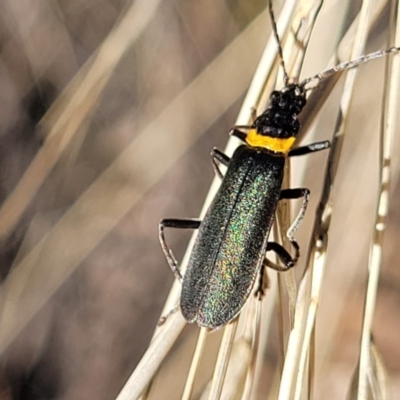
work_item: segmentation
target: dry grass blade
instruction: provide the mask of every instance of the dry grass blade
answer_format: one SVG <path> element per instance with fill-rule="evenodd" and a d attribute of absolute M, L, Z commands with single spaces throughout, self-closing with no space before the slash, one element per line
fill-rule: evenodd
<path fill-rule="evenodd" d="M 236 42 L 229 48 L 224 51 L 229 52 L 229 56 L 224 57 L 224 60 L 220 62 L 221 72 L 231 63 L 231 60 L 236 58 L 238 54 L 244 54 L 249 52 L 249 48 L 245 49 L 246 44 L 250 42 L 255 44 L 260 38 L 258 33 L 261 27 L 265 25 L 265 19 L 266 15 L 264 14 L 255 21 L 250 28 L 246 30 Z M 144 379 L 149 376 L 145 373 L 147 364 L 146 361 L 148 356 L 153 353 L 154 341 L 150 346 L 148 351 L 140 363 L 123 389 L 121 393 L 129 393 L 131 397 L 125 398 L 135 399 L 145 387 L 148 382 Z M 180 292 L 180 288 L 176 283 L 172 289 L 171 293 L 166 306 L 164 309 L 166 311 L 177 303 L 177 298 Z M 210 92 L 210 87 L 218 91 L 216 83 L 210 84 L 201 83 L 191 88 L 197 95 L 203 90 Z M 218 179 L 214 182 L 206 203 L 208 204 L 216 190 L 219 184 Z M 226 97 L 224 105 L 229 105 L 231 101 L 238 96 L 231 93 L 229 98 Z M 191 244 L 181 265 L 184 270 L 186 264 L 188 255 L 190 251 Z M 167 333 L 163 327 L 157 331 L 156 338 L 159 334 L 161 337 Z M 251 106 L 247 110 L 245 120 L 249 121 Z M 133 383 L 142 389 L 137 391 L 130 388 Z M 235 85 L 231 85 L 233 91 L 239 89 Z M 256 104 L 254 97 L 250 104 Z M 219 91 L 220 98 L 223 91 Z M 211 73 L 210 66 L 207 71 Z M 235 66 L 241 63 L 234 63 Z M 186 126 L 185 129 L 192 129 Z M 240 72 L 236 74 L 240 77 Z M 193 126 L 193 131 L 197 128 Z M 246 61 L 251 60 L 248 57 Z M 167 156 L 171 157 L 171 153 Z M 141 382 L 137 383 L 139 379 Z M 188 108 L 188 113 L 190 113 Z"/>
<path fill-rule="evenodd" d="M 254 306 L 250 309 L 246 316 L 247 317 L 246 324 L 247 328 L 242 337 L 243 342 L 248 343 L 250 353 L 247 366 L 248 366 L 245 377 L 246 377 L 242 395 L 240 398 L 243 400 L 252 398 L 253 389 L 258 379 L 260 370 L 259 366 L 260 358 L 258 357 L 261 344 L 261 337 L 260 333 L 262 329 L 261 322 L 261 302 L 258 301 L 253 302 Z"/>
<path fill-rule="evenodd" d="M 225 400 L 240 400 L 242 397 L 243 390 L 246 380 L 250 359 L 253 351 L 251 341 L 248 341 L 241 338 L 234 341 L 226 374 L 221 394 L 219 398 Z M 205 400 L 209 398 L 211 385 L 209 385 L 203 393 L 200 400 Z"/>
<path fill-rule="evenodd" d="M 260 345 L 261 319 L 261 303 L 257 297 L 251 297 L 246 306 L 243 317 L 240 319 L 241 325 L 241 332 L 234 340 L 230 353 L 226 353 L 221 362 L 228 362 L 228 366 L 223 383 L 222 391 L 219 398 L 225 400 L 247 400 L 251 398 L 251 393 L 257 381 L 254 379 L 257 375 L 256 365 L 257 361 L 258 350 Z M 202 395 L 201 399 L 206 399 L 209 397 L 212 381 L 211 381 Z M 214 369 L 218 371 L 218 365 Z M 276 284 L 272 286 L 276 289 Z M 271 317 L 271 311 L 268 315 Z M 272 311 L 272 307 L 268 310 Z"/>
<path fill-rule="evenodd" d="M 310 385 L 310 389 L 312 389 L 313 377 L 313 373 L 308 373 L 307 360 L 310 355 L 309 353 L 313 348 L 313 340 L 312 336 L 315 331 L 315 324 L 316 316 L 320 294 L 322 287 L 322 279 L 323 279 L 326 262 L 326 243 L 321 241 L 317 243 L 313 253 L 312 260 L 313 269 L 311 278 L 311 297 L 307 311 L 307 319 L 305 323 L 304 336 L 301 347 L 301 351 L 299 361 L 298 374 L 296 383 L 294 399 L 297 400 L 301 399 L 304 391 L 304 380 L 307 375 L 311 380 Z"/>
<path fill-rule="evenodd" d="M 289 71 L 294 68 L 298 70 L 303 61 L 303 59 L 313 25 L 315 22 L 321 4 L 320 0 L 316 3 L 310 2 L 302 7 L 291 19 L 291 28 L 284 34 L 280 34 L 281 37 L 285 36 L 287 41 L 285 48 L 289 48 L 293 50 L 291 54 L 291 61 L 288 65 Z M 293 304 L 296 290 L 293 271 L 289 271 L 286 275 L 288 291 Z M 292 6 L 287 2 L 280 16 L 280 21 L 286 21 L 297 7 Z M 256 74 L 254 79 L 252 85 L 256 85 L 260 88 L 267 87 L 265 72 L 262 72 L 262 81 Z M 290 217 L 289 212 L 289 208 L 282 205 L 283 212 L 279 221 L 280 225 L 284 219 L 288 228 Z M 303 22 L 302 28 L 306 31 L 305 37 L 298 37 L 292 33 L 297 31 Z M 269 71 L 261 61 L 258 71 Z M 301 52 L 295 44 L 301 41 Z M 288 245 L 286 238 L 285 236 L 282 243 Z M 269 58 L 268 45 L 265 53 Z M 252 87 L 250 87 L 248 99 L 252 92 Z M 248 381 L 248 388 L 254 384 Z M 287 181 L 289 175 L 287 170 L 286 175 Z M 310 25 L 305 26 L 304 20 Z M 242 110 L 244 109 L 246 102 L 245 100 Z M 266 91 L 259 93 L 265 95 Z M 285 53 L 285 59 L 289 59 Z M 240 115 L 237 122 L 239 125 Z M 260 328 L 256 326 L 255 329 L 257 330 Z M 278 33 L 279 31 L 279 22 L 278 24 Z M 249 379 L 252 377 L 249 374 Z M 247 367 L 250 369 L 250 365 Z"/>
<path fill-rule="evenodd" d="M 38 245 L 14 267 L 3 286 L 3 307 L 1 315 L 0 353 L 8 346 L 61 284 L 78 266 L 101 240 L 139 200 L 142 196 L 188 148 L 193 142 L 207 127 L 241 95 L 247 86 L 246 77 L 249 77 L 258 54 L 257 48 L 262 42 L 258 32 L 265 20 L 261 19 L 248 29 L 228 48 L 151 122 L 110 166 L 85 192 Z M 220 109 L 215 103 L 199 102 L 199 98 L 206 98 L 212 94 L 220 99 Z M 228 66 L 232 74 L 238 78 L 233 86 L 225 72 Z M 165 148 L 178 137 L 182 138 L 167 155 Z M 244 54 L 243 63 L 233 63 L 238 54 Z M 187 120 L 177 119 L 175 115 L 185 115 Z M 187 130 L 192 133 L 189 140 L 186 134 Z M 56 259 L 58 268 L 53 268 Z M 164 132 L 163 137 L 159 135 L 160 130 Z M 154 143 L 152 147 L 147 146 L 149 142 Z M 152 159 L 157 159 L 159 163 L 153 163 Z M 248 47 L 248 42 L 253 43 L 252 47 Z"/>
<path fill-rule="evenodd" d="M 195 351 L 189 371 L 184 390 L 182 397 L 182 400 L 189 400 L 191 396 L 194 382 L 196 375 L 201 359 L 203 352 L 204 347 L 206 343 L 207 334 L 207 330 L 203 328 L 200 331 Z"/>
<path fill-rule="evenodd" d="M 216 400 L 220 399 L 227 369 L 233 346 L 233 343 L 237 327 L 238 320 L 237 318 L 230 323 L 224 328 L 224 332 L 218 355 L 211 386 L 209 395 L 208 396 L 208 400 Z"/>
<path fill-rule="evenodd" d="M 294 81 L 299 80 L 299 76 L 311 35 L 313 29 L 320 9 L 323 3 L 321 0 L 309 1 L 299 3 L 298 8 L 294 16 L 292 24 L 292 28 L 285 44 L 284 58 L 290 62 L 287 62 L 289 74 Z M 293 326 L 297 288 L 294 268 L 283 275 L 278 274 L 278 279 L 280 290 L 280 301 L 283 305 L 284 287 L 285 287 L 289 300 L 289 325 Z M 290 200 L 281 200 L 278 206 L 277 213 L 277 229 L 279 240 L 285 248 L 290 248 L 291 244 L 286 234 L 292 222 L 290 210 Z M 290 169 L 290 163 L 286 163 L 283 185 L 284 189 L 290 187 L 291 178 Z M 281 314 L 281 330 L 284 331 L 283 323 L 285 316 Z M 282 348 L 284 354 L 284 345 Z M 283 312 L 282 306 L 280 311 Z"/>
<path fill-rule="evenodd" d="M 276 64 L 276 43 L 272 37 L 268 43 L 247 94 L 237 120 L 236 124 L 241 125 L 248 124 L 251 119 L 251 109 L 256 106 L 258 107 L 265 89 L 267 80 L 271 88 L 274 77 L 270 75 L 273 68 Z M 294 8 L 295 0 L 285 2 L 285 5 L 278 23 L 278 29 L 286 31 L 288 28 Z M 177 303 L 180 292 L 180 286 L 176 281 L 171 290 L 167 304 L 164 308 L 164 312 Z M 203 208 L 202 214 L 204 213 L 219 186 L 220 182 L 217 178 L 213 183 Z M 235 138 L 231 138 L 226 149 L 226 154 L 231 154 L 237 146 L 238 142 Z M 194 237 L 193 236 L 185 255 L 181 264 L 181 268 L 184 272 L 187 263 Z M 253 24 L 254 33 L 258 28 L 258 33 L 262 24 L 257 22 L 258 27 L 254 22 Z M 229 351 L 222 353 L 221 357 L 229 357 Z M 134 374 L 136 376 L 140 376 L 140 370 L 138 367 Z M 264 18 L 267 16 L 265 12 L 261 19 L 265 25 Z M 217 391 L 219 385 L 215 384 L 213 390 Z M 221 359 L 220 363 L 226 363 L 227 359 Z M 163 329 L 161 329 L 159 334 L 163 335 Z M 243 42 L 251 38 L 243 38 Z M 218 375 L 219 380 L 222 375 Z M 239 52 L 236 54 L 244 54 Z M 214 392 L 213 396 L 218 392 Z"/>
<path fill-rule="evenodd" d="M 371 339 L 369 349 L 369 363 L 366 368 L 365 372 L 367 376 L 368 385 L 367 390 L 367 400 L 387 400 L 391 398 L 389 395 L 387 387 L 388 377 L 383 360 L 372 340 Z M 359 375 L 360 365 L 358 363 L 351 380 L 350 387 L 346 396 L 346 400 L 357 400 L 359 391 Z"/>
<path fill-rule="evenodd" d="M 362 286 L 364 282 L 358 274 L 360 267 L 359 262 L 365 253 L 362 248 L 367 246 L 368 237 L 361 235 L 357 253 L 349 246 L 343 250 L 343 241 L 347 239 L 347 235 L 336 238 L 334 222 L 333 231 L 330 235 L 330 248 L 329 253 L 335 257 L 328 257 L 328 267 L 324 272 L 325 289 L 319 294 L 322 299 L 322 308 L 319 313 L 319 319 L 323 332 L 323 337 L 318 334 L 318 372 L 324 376 L 332 374 L 332 360 L 335 356 L 336 347 L 338 342 L 337 334 L 343 330 L 343 320 L 349 300 L 353 297 L 355 282 Z M 348 179 L 343 180 L 343 173 L 336 181 L 336 195 L 340 192 L 340 198 L 346 197 L 344 185 L 351 191 L 355 176 L 350 170 L 348 163 L 359 166 L 363 165 L 367 169 L 372 167 L 377 160 L 371 159 L 367 166 L 365 162 L 365 154 L 376 145 L 371 143 L 371 147 L 366 146 L 370 139 L 376 137 L 372 122 L 364 125 L 360 132 L 351 130 L 347 146 L 353 146 L 358 134 L 356 158 L 354 153 L 345 155 L 341 161 L 342 168 L 349 169 Z M 343 210 L 343 201 L 337 201 L 337 217 L 346 216 L 342 226 L 355 226 L 371 214 L 374 205 L 370 197 L 368 182 L 360 186 L 367 188 L 357 196 L 357 206 L 353 206 L 350 219 L 347 212 Z M 329 79 L 312 92 L 308 102 L 310 107 L 305 109 L 303 114 L 305 118 L 303 126 L 309 123 L 309 116 L 316 112 L 319 97 L 323 100 L 330 91 L 330 86 L 335 84 L 340 74 L 332 75 L 333 81 Z M 330 66 L 350 59 L 350 52 L 356 25 L 357 17 L 339 45 L 337 55 L 331 59 Z M 382 1 L 374 4 L 369 30 L 373 33 L 384 14 L 386 2 Z M 379 68 L 382 64 L 378 62 L 368 64 L 374 68 Z M 347 276 L 336 283 L 334 277 Z M 370 210 L 360 209 L 359 205 L 365 206 L 369 205 Z M 362 84 L 359 92 L 364 93 L 366 86 Z M 353 112 L 358 113 L 359 108 L 353 106 Z M 321 379 L 319 379 L 317 387 L 321 390 Z M 377 103 L 372 100 L 370 104 Z M 320 396 L 325 392 L 319 392 Z M 360 129 L 356 125 L 355 129 Z M 358 229 L 358 234 L 362 230 Z M 336 386 L 340 392 L 339 386 Z M 368 127 L 372 128 L 367 131 Z"/>
<path fill-rule="evenodd" d="M 137 374 L 132 374 L 131 376 L 115 400 L 126 400 L 137 399 L 140 394 L 143 390 L 144 386 L 141 382 L 148 382 L 157 370 L 161 362 L 172 346 L 185 324 L 183 317 L 179 313 L 175 313 L 165 322 L 165 331 L 163 335 L 158 335 L 153 339 L 151 349 L 146 353 L 146 357 L 142 359 L 141 363 L 137 369 L 141 375 L 139 381 Z"/>
<path fill-rule="evenodd" d="M 388 380 L 388 376 L 382 357 L 373 342 L 371 342 L 370 349 L 370 354 L 371 366 L 370 373 L 368 377 L 372 395 L 374 399 L 383 400 L 387 400 L 390 398 L 387 387 Z"/>
<path fill-rule="evenodd" d="M 383 390 L 382 383 L 377 379 L 371 379 L 370 374 L 373 362 L 371 358 L 371 339 L 373 319 L 375 311 L 376 301 L 382 256 L 382 248 L 384 235 L 387 223 L 387 217 L 389 209 L 389 198 L 392 170 L 392 148 L 397 126 L 396 122 L 398 113 L 400 84 L 400 56 L 396 54 L 386 62 L 391 64 L 386 70 L 385 91 L 380 136 L 379 158 L 380 160 L 378 201 L 377 205 L 372 242 L 370 248 L 368 271 L 368 277 L 361 342 L 360 351 L 357 400 L 367 400 L 371 389 L 374 399 L 386 398 L 379 394 Z M 396 5 L 393 14 L 394 24 L 396 28 L 394 37 L 395 43 L 400 43 L 400 16 Z M 372 382 L 377 383 L 372 386 Z"/>
<path fill-rule="evenodd" d="M 353 69 L 348 72 L 340 105 L 339 115 L 332 141 L 332 145 L 325 178 L 322 198 L 317 212 L 312 235 L 312 240 L 307 258 L 308 269 L 301 283 L 304 288 L 301 296 L 299 292 L 296 311 L 294 329 L 290 332 L 288 347 L 282 377 L 278 400 L 290 400 L 296 394 L 296 398 L 300 398 L 304 380 L 305 365 L 312 332 L 315 321 L 316 307 L 321 286 L 325 258 L 321 259 L 320 254 L 325 254 L 328 241 L 328 232 L 332 211 L 331 191 L 335 181 L 336 173 L 340 158 L 345 132 L 344 128 L 354 86 L 357 70 Z M 368 16 L 372 6 L 372 1 L 363 3 L 360 15 L 360 21 L 356 34 L 351 59 L 356 58 L 364 52 L 368 29 Z M 313 280 L 314 266 L 320 267 L 320 271 L 316 271 L 319 279 Z"/>
<path fill-rule="evenodd" d="M 255 107 L 259 112 L 265 105 L 266 97 L 272 90 L 275 85 L 275 78 L 273 74 L 277 72 L 273 69 L 278 65 L 277 52 L 277 45 L 275 40 L 272 36 L 268 42 L 248 90 L 244 101 L 236 121 L 237 125 L 247 125 L 251 120 L 250 110 Z M 291 0 L 285 2 L 277 23 L 278 32 L 282 37 L 289 31 L 290 21 L 292 20 L 294 11 L 297 3 L 295 0 Z M 237 146 L 238 142 L 235 138 L 231 138 L 228 143 L 227 148 L 227 153 L 231 154 Z"/>
<path fill-rule="evenodd" d="M 45 123 L 45 128 L 49 130 L 46 141 L 12 193 L 8 197 L 0 209 L 0 238 L 6 237 L 12 230 L 34 197 L 37 191 L 53 168 L 67 146 L 93 111 L 106 84 L 110 78 L 116 66 L 128 49 L 146 27 L 151 19 L 160 0 L 148 0 L 135 1 L 124 17 L 109 35 L 93 59 L 89 60 L 89 66 L 84 67 L 83 72 L 70 85 L 65 94 L 50 112 L 50 126 Z"/>
<path fill-rule="evenodd" d="M 358 399 L 359 390 L 366 386 L 368 399 L 386 399 L 400 390 L 397 337 L 400 276 L 397 266 L 400 213 L 396 203 L 400 192 L 397 138 L 393 139 L 399 107 L 400 57 L 388 56 L 393 65 L 384 83 L 389 89 L 383 112 L 377 104 L 382 96 L 384 60 L 362 65 L 354 92 L 346 87 L 338 122 L 334 128 L 343 80 L 337 72 L 311 91 L 300 117 L 301 131 L 295 146 L 335 138 L 324 177 L 329 150 L 305 157 L 291 157 L 284 187 L 310 189 L 309 207 L 295 236 L 300 246 L 299 264 L 286 274 L 267 269 L 262 281 L 265 294 L 262 300 L 251 295 L 235 325 L 210 333 L 184 320 L 178 308 L 151 336 L 172 278 L 157 239 L 157 222 L 164 217 L 196 217 L 214 174 L 208 155 L 213 145 L 222 150 L 258 61 L 263 56 L 236 123 L 247 126 L 264 108 L 271 91 L 283 86 L 275 38 L 271 38 L 262 54 L 270 24 L 267 12 L 260 14 L 269 0 L 229 2 L 222 1 L 186 2 L 99 0 L 58 1 L 51 3 L 6 0 L 0 7 L 7 17 L 1 26 L 0 97 L 7 100 L 0 112 L 0 155 L 2 176 L 0 196 L 16 200 L 15 209 L 0 207 L 1 283 L 0 294 L 0 394 L 10 375 L 14 391 L 28 384 L 30 393 L 44 383 L 43 393 L 54 388 L 54 396 L 30 394 L 27 398 L 48 397 L 132 400 L 191 399 L 251 400 L 284 398 L 292 400 L 345 398 L 350 377 L 354 371 L 350 399 Z M 400 36 L 382 45 L 383 32 L 388 30 L 388 0 L 377 0 L 367 28 L 365 18 L 356 16 L 362 1 L 325 0 L 317 19 L 321 0 L 273 0 L 289 81 L 314 76 L 328 66 L 349 60 L 358 20 L 370 31 L 365 54 L 400 43 Z M 293 255 L 285 235 L 299 208 L 301 199 L 284 204 L 268 240 L 280 242 Z M 167 241 L 180 261 L 191 232 L 167 230 Z M 162 315 L 178 307 L 181 285 L 175 281 Z M 146 8 L 147 18 L 125 24 L 132 6 Z M 92 53 L 92 57 L 80 70 L 39 123 L 54 96 Z M 214 179 L 201 215 L 205 212 L 222 180 Z M 379 119 L 384 112 L 380 161 L 378 151 Z M 185 269 L 196 236 L 192 237 L 181 265 Z M 365 299 L 368 247 L 371 251 L 368 293 Z M 232 137 L 224 153 L 231 155 L 239 142 Z M 314 216 L 322 189 L 323 193 L 314 227 Z M 390 182 L 394 187 L 388 214 Z"/>
<path fill-rule="evenodd" d="M 356 70 L 352 70 L 348 75 L 342 100 L 340 114 L 334 135 L 333 148 L 329 161 L 325 183 L 324 192 L 314 229 L 312 246 L 309 252 L 308 261 L 309 268 L 302 280 L 297 301 L 294 329 L 290 335 L 288 352 L 279 395 L 281 399 L 300 399 L 304 391 L 305 376 L 310 372 L 307 365 L 310 354 L 310 343 L 313 339 L 315 321 L 326 263 L 327 232 L 329 228 L 332 211 L 332 203 L 331 192 L 335 179 L 340 158 L 344 135 L 344 124 L 346 120 L 355 80 Z M 248 124 L 248 111 L 251 106 L 262 104 L 259 88 L 268 88 L 272 85 L 267 80 L 267 75 L 262 75 L 259 68 L 259 73 L 254 80 L 238 119 L 238 124 Z M 356 58 L 358 54 L 362 54 L 368 30 L 368 5 L 364 5 L 359 19 L 360 23 L 352 56 L 342 54 L 343 59 Z M 221 385 L 224 379 L 229 351 L 224 353 L 225 360 L 220 358 L 221 368 L 217 368 L 218 374 L 218 382 L 214 384 L 213 399 L 221 395 Z M 169 300 L 169 305 L 176 303 L 179 293 L 179 285 L 176 284 Z M 236 145 L 234 141 L 229 144 L 227 153 L 231 154 Z M 373 11 L 377 12 L 374 18 L 382 11 L 383 2 Z M 322 98 L 318 105 L 309 116 L 313 115 L 323 102 Z M 324 98 L 326 94 L 319 91 L 313 94 Z M 252 387 L 251 379 L 256 379 L 250 377 L 246 384 L 248 388 Z M 310 121 L 306 118 L 304 126 L 309 127 Z M 251 392 L 250 388 L 245 390 L 245 394 Z M 345 41 L 350 42 L 352 38 L 347 37 Z M 213 189 L 219 185 L 214 182 Z M 268 60 L 266 65 L 273 66 Z M 332 82 L 338 81 L 335 76 Z M 228 366 L 227 378 L 230 375 Z M 222 399 L 225 394 L 222 390 Z M 227 393 L 231 393 L 229 387 Z M 184 259 L 187 261 L 187 254 Z"/>
<path fill-rule="evenodd" d="M 340 71 L 323 80 L 311 93 L 307 100 L 307 104 L 300 116 L 302 128 L 299 134 L 301 140 L 308 131 L 309 131 L 310 125 L 315 119 L 316 116 L 342 75 L 342 71 Z M 358 23 L 360 19 L 360 15 L 357 15 L 350 26 L 337 47 L 337 51 L 333 55 L 329 61 L 329 65 L 335 65 L 351 59 L 352 46 Z M 380 18 L 384 12 L 387 4 L 387 0 L 380 0 L 376 2 L 371 13 L 368 31 L 372 31 L 376 24 L 378 24 Z"/>

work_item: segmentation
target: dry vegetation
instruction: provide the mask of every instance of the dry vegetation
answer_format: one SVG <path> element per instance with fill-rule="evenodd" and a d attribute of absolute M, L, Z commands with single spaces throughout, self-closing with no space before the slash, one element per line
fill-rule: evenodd
<path fill-rule="evenodd" d="M 0 1 L 0 241 L 1 306 L 0 325 L 0 400 L 106 400 L 115 398 L 147 348 L 173 279 L 158 244 L 157 225 L 162 216 L 197 217 L 213 176 L 209 155 L 212 146 L 225 147 L 227 132 L 234 121 L 267 39 L 268 23 L 265 16 L 241 43 L 228 47 L 264 9 L 266 1 L 192 1 L 62 0 L 52 1 L 4 0 Z M 363 66 L 355 91 L 340 168 L 334 193 L 335 210 L 329 235 L 328 259 L 317 321 L 317 399 L 343 399 L 357 364 L 367 273 L 368 246 L 371 239 L 377 190 L 379 113 L 382 89 L 383 61 L 377 61 Z M 393 400 L 400 391 L 400 348 L 399 344 L 400 272 L 398 265 L 399 206 L 399 147 L 396 138 L 390 212 L 373 331 L 375 343 L 385 363 Z M 166 361 L 163 371 L 171 374 L 160 378 L 150 399 L 180 399 L 198 329 L 192 326 L 186 328 Z M 307 76 L 326 67 L 339 30 L 324 29 L 347 3 L 325 2 L 302 76 Z M 318 201 L 326 156 L 319 155 L 292 168 L 293 181 L 313 188 L 311 206 L 299 240 L 306 250 L 315 208 Z M 275 312 L 265 353 L 257 399 L 269 391 L 280 362 L 278 320 Z M 211 334 L 202 373 L 196 384 L 194 398 L 199 398 L 211 375 L 220 335 Z M 339 94 L 334 92 L 318 123 L 318 141 L 332 136 Z M 388 17 L 387 13 L 374 31 L 368 50 L 386 47 L 383 37 Z M 169 240 L 178 258 L 182 257 L 189 235 L 170 233 Z M 348 20 L 359 10 L 355 3 Z"/>

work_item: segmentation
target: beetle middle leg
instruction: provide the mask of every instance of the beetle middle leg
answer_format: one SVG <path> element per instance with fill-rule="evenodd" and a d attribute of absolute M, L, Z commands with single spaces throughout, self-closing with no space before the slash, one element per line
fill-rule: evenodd
<path fill-rule="evenodd" d="M 176 278 L 180 282 L 182 282 L 183 278 L 179 268 L 179 264 L 174 255 L 172 251 L 166 242 L 164 234 L 164 228 L 190 229 L 198 229 L 202 221 L 198 219 L 162 219 L 159 224 L 159 238 L 161 245 L 163 251 L 169 265 Z"/>

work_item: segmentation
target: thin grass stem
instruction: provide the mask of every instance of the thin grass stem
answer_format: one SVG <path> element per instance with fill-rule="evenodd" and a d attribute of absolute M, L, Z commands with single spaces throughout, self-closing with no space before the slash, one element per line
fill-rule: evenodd
<path fill-rule="evenodd" d="M 384 235 L 386 228 L 389 209 L 389 199 L 392 171 L 392 148 L 397 128 L 397 120 L 400 97 L 400 57 L 396 53 L 392 58 L 386 60 L 384 95 L 382 107 L 383 109 L 381 122 L 379 154 L 380 165 L 379 174 L 378 198 L 372 240 L 370 247 L 368 267 L 368 277 L 361 339 L 358 378 L 357 400 L 367 400 L 372 390 L 374 400 L 384 398 L 379 395 L 379 383 L 373 385 L 377 377 L 371 376 L 373 360 L 371 359 L 372 353 L 372 327 L 375 310 L 382 256 L 382 248 Z M 391 40 L 394 36 L 395 43 L 400 43 L 400 13 L 398 13 L 398 5 L 396 4 L 392 11 L 392 17 L 395 21 Z"/>

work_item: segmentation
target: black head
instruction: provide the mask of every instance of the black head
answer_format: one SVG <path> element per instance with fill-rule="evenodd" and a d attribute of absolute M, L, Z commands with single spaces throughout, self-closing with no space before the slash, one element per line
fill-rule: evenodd
<path fill-rule="evenodd" d="M 298 115 L 302 110 L 306 103 L 306 94 L 303 86 L 292 84 L 279 91 L 275 91 L 271 93 L 269 104 L 267 108 L 255 121 L 252 126 L 259 135 L 266 136 L 273 138 L 285 139 L 296 136 L 299 130 L 300 126 L 298 119 Z"/>

